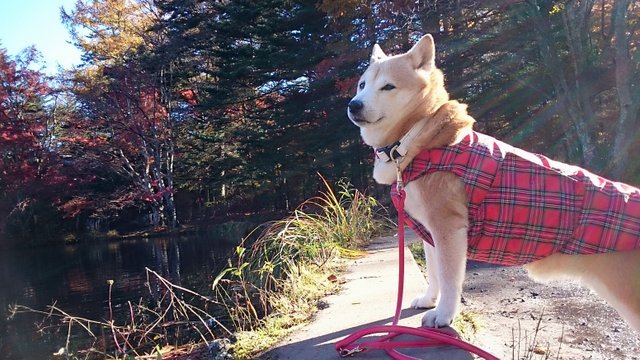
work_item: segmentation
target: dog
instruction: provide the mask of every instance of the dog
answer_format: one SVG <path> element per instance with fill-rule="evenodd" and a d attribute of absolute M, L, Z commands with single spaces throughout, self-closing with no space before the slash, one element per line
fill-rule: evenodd
<path fill-rule="evenodd" d="M 538 281 L 565 279 L 578 280 L 592 289 L 616 309 L 631 327 L 640 333 L 640 190 L 625 184 L 609 181 L 578 167 L 565 164 L 514 147 L 473 130 L 474 119 L 467 112 L 466 105 L 450 99 L 444 85 L 444 75 L 435 65 L 435 45 L 431 35 L 425 35 L 406 53 L 387 57 L 378 44 L 374 45 L 369 65 L 357 83 L 357 92 L 347 105 L 348 118 L 358 127 L 365 143 L 375 149 L 373 176 L 378 183 L 392 185 L 392 195 L 395 199 L 404 191 L 407 222 L 424 240 L 425 257 L 429 268 L 428 284 L 425 293 L 412 300 L 412 308 L 430 308 L 421 319 L 424 327 L 449 326 L 459 310 L 467 258 L 505 265 L 524 265 L 530 277 Z"/>

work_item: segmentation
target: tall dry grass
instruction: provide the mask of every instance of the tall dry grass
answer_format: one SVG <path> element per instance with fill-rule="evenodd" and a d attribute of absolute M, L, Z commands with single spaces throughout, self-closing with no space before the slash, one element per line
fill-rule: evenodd
<path fill-rule="evenodd" d="M 341 254 L 351 254 L 351 250 L 364 247 L 372 237 L 392 224 L 382 206 L 373 198 L 355 189 L 346 182 L 340 180 L 335 191 L 323 177 L 324 189 L 319 195 L 304 202 L 287 218 L 266 224 L 253 232 L 254 241 L 249 235 L 237 249 L 227 268 L 214 280 L 213 287 L 218 297 L 218 302 L 227 304 L 227 312 L 234 327 L 240 330 L 256 330 L 272 324 L 273 317 L 292 319 L 289 323 L 276 325 L 280 327 L 294 326 L 307 317 L 316 309 L 318 300 L 328 293 L 336 289 L 334 272 L 335 260 Z"/>
<path fill-rule="evenodd" d="M 372 198 L 356 190 L 344 181 L 338 183 L 335 192 L 323 177 L 325 189 L 318 196 L 304 202 L 288 218 L 264 224 L 243 240 L 229 261 L 229 266 L 216 277 L 213 283 L 214 296 L 205 296 L 171 283 L 147 268 L 148 288 L 156 306 L 150 307 L 144 302 L 119 307 L 122 316 L 116 316 L 110 295 L 108 300 L 110 315 L 109 320 L 94 320 L 72 315 L 53 304 L 45 312 L 18 305 L 13 308 L 12 314 L 31 313 L 43 316 L 40 331 L 66 333 L 66 341 L 55 356 L 73 359 L 85 358 L 134 359 L 174 359 L 193 358 L 193 354 L 209 354 L 218 347 L 218 356 L 225 358 L 230 356 L 221 338 L 237 338 L 233 348 L 233 358 L 252 358 L 260 351 L 268 348 L 291 328 L 305 321 L 317 310 L 320 298 L 338 289 L 336 259 L 342 254 L 353 254 L 352 250 L 363 247 L 373 235 L 391 224 L 384 209 Z"/>

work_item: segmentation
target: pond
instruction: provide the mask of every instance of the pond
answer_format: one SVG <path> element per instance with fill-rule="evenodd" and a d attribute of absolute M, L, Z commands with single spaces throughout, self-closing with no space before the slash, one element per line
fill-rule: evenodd
<path fill-rule="evenodd" d="M 230 253 L 251 228 L 251 223 L 232 223 L 210 229 L 204 233 L 185 236 L 144 238 L 109 241 L 92 241 L 71 245 L 52 246 L 30 249 L 0 250 L 0 308 L 2 312 L 0 319 L 0 359 L 46 359 L 64 345 L 64 341 L 56 343 L 41 336 L 35 331 L 34 322 L 36 318 L 27 314 L 18 315 L 13 319 L 7 320 L 7 308 L 14 303 L 40 310 L 45 310 L 46 306 L 56 302 L 56 306 L 76 316 L 102 320 L 108 318 L 108 281 L 113 279 L 112 304 L 125 304 L 129 300 L 136 303 L 142 296 L 148 296 L 149 292 L 145 285 L 147 278 L 145 267 L 155 271 L 173 283 L 189 288 L 210 288 L 212 280 L 226 265 Z"/>

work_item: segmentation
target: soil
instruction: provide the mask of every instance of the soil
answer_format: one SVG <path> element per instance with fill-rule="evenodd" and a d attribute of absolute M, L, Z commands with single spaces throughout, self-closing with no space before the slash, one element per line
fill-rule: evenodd
<path fill-rule="evenodd" d="M 565 282 L 561 283 L 543 284 L 537 283 L 530 279 L 522 267 L 504 267 L 475 262 L 469 262 L 467 270 L 467 275 L 464 285 L 462 310 L 470 313 L 483 324 L 482 329 L 476 334 L 480 343 L 493 341 L 496 348 L 513 349 L 510 359 L 640 359 L 640 334 L 635 333 L 621 318 L 618 313 L 591 291 L 576 284 Z"/>

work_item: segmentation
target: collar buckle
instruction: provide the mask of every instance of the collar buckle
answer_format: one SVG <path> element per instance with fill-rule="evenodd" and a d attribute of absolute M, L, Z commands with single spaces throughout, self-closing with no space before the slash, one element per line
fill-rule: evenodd
<path fill-rule="evenodd" d="M 401 141 L 397 141 L 390 145 L 380 148 L 375 149 L 376 157 L 384 162 L 389 162 L 393 161 L 397 162 L 401 161 L 406 154 L 406 150 L 402 147 L 401 147 Z"/>

